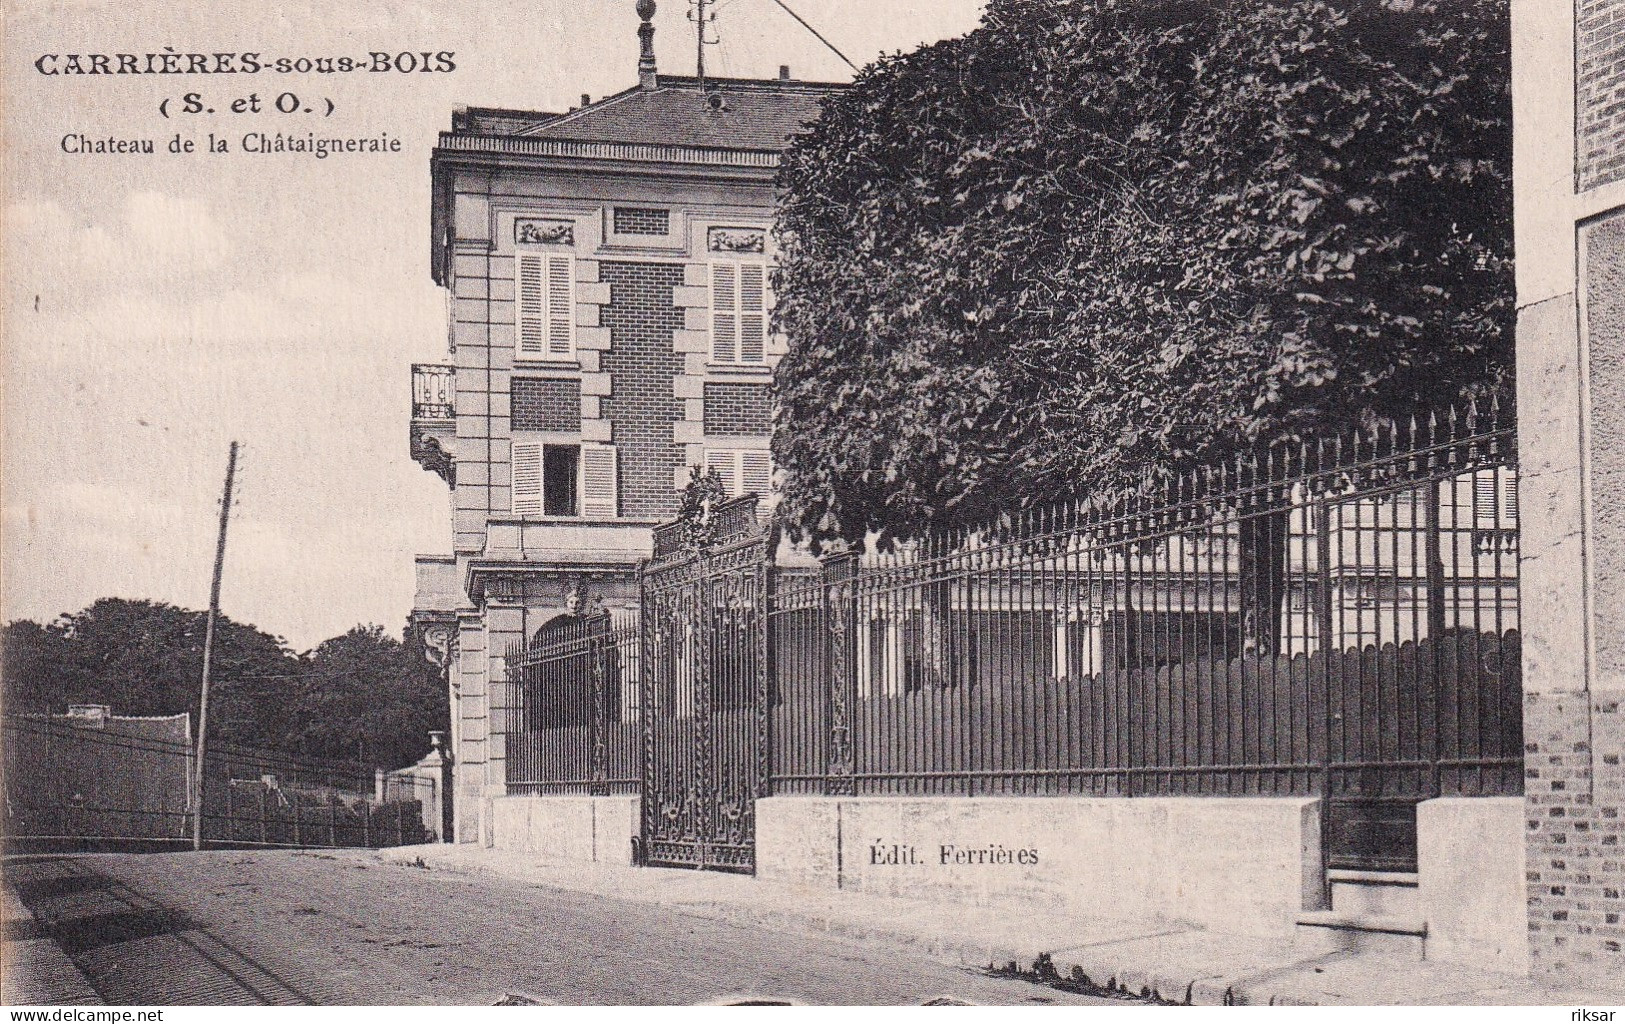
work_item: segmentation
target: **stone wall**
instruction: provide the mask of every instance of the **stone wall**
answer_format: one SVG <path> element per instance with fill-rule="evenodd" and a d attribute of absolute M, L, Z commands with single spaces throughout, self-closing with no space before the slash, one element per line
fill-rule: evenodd
<path fill-rule="evenodd" d="M 979 903 L 1007 899 L 1066 905 L 1075 912 L 1109 918 L 1191 924 L 1225 931 L 1289 937 L 1299 912 L 1321 907 L 1319 800 L 1311 798 L 893 798 L 777 797 L 757 801 L 757 874 L 764 879 L 895 896 Z"/>

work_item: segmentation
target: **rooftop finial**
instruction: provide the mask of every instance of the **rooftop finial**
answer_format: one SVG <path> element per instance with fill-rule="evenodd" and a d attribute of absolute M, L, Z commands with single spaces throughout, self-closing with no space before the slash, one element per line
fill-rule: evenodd
<path fill-rule="evenodd" d="M 638 66 L 640 88 L 653 91 L 657 86 L 657 68 L 653 46 L 654 30 L 651 20 L 657 10 L 655 0 L 637 0 L 636 11 L 641 20 L 638 32 L 640 43 L 640 54 Z"/>

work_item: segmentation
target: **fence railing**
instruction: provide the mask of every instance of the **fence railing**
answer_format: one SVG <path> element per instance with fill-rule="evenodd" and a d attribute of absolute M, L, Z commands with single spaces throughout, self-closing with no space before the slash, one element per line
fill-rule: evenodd
<path fill-rule="evenodd" d="M 1518 514 L 1514 432 L 1494 407 L 1266 450 L 1177 478 L 1154 493 L 1113 503 L 1078 503 L 1029 511 L 1000 524 L 934 535 L 882 553 L 833 555 L 811 570 L 777 569 L 767 602 L 769 785 L 777 793 L 970 794 L 1293 794 L 1403 803 L 1434 795 L 1518 793 L 1522 771 L 1517 569 Z M 634 719 L 641 675 L 636 667 L 638 622 L 632 618 L 581 624 L 509 651 L 512 718 L 507 744 L 510 792 L 634 791 L 639 777 Z M 706 678 L 731 679 L 728 665 L 708 665 Z M 695 608 L 695 629 L 713 620 L 714 611 Z"/>
<path fill-rule="evenodd" d="M 193 817 L 190 782 L 195 753 L 189 744 L 120 732 L 117 724 L 92 730 L 57 717 L 6 716 L 4 720 L 4 838 L 8 844 L 182 844 L 190 841 Z M 217 744 L 210 748 L 205 761 L 202 836 L 206 843 L 253 846 L 334 847 L 376 847 L 417 844 L 431 838 L 423 823 L 422 804 L 435 798 L 431 780 L 403 782 L 387 795 L 376 792 L 374 770 L 357 765 L 301 758 L 274 752 Z"/>
<path fill-rule="evenodd" d="M 818 575 L 779 583 L 771 616 L 775 674 L 772 765 L 775 791 L 876 793 L 1297 794 L 1388 796 L 1518 792 L 1521 784 L 1521 700 L 1517 646 L 1517 511 L 1511 428 L 1477 413 L 1277 449 L 1178 479 L 1158 495 L 1109 505 L 1039 509 L 1002 526 L 941 535 L 885 553 L 827 561 Z"/>
<path fill-rule="evenodd" d="M 506 778 L 511 794 L 636 792 L 640 781 L 639 724 L 640 643 L 637 615 L 567 615 L 545 625 L 531 644 L 516 644 L 508 649 L 506 681 L 497 683 L 497 702 L 506 715 Z"/>

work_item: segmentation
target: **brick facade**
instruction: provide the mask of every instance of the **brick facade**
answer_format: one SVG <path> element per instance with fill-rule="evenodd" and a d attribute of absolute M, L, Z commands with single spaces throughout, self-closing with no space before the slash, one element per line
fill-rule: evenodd
<path fill-rule="evenodd" d="M 514 377 L 511 382 L 511 430 L 516 431 L 550 431 L 575 433 L 581 430 L 581 386 L 578 380 Z"/>
<path fill-rule="evenodd" d="M 1625 881 L 1625 852 L 1621 848 L 1621 806 L 1625 806 L 1625 711 L 1620 700 L 1565 694 L 1530 694 L 1525 697 L 1526 857 L 1531 969 L 1534 975 L 1613 986 L 1625 975 L 1625 902 L 1620 893 Z"/>
<path fill-rule="evenodd" d="M 713 383 L 704 385 L 704 428 L 707 435 L 757 436 L 770 434 L 771 429 L 771 401 L 769 385 L 752 383 Z"/>
<path fill-rule="evenodd" d="M 685 281 L 682 265 L 634 262 L 602 262 L 599 269 L 600 280 L 610 286 L 610 303 L 601 309 L 600 323 L 611 331 L 610 349 L 602 357 L 602 369 L 612 377 L 612 394 L 602 399 L 603 416 L 612 422 L 613 437 L 619 453 L 620 511 L 623 517 L 665 520 L 675 514 L 678 500 L 673 481 L 684 460 L 684 448 L 674 441 L 673 424 L 684 417 L 683 403 L 674 396 L 673 381 L 683 369 L 683 358 L 674 349 L 674 332 L 684 326 L 684 315 L 674 304 L 674 290 Z"/>
<path fill-rule="evenodd" d="M 670 212 L 664 209 L 616 206 L 612 215 L 613 229 L 616 234 L 635 235 L 664 236 L 670 233 Z"/>
<path fill-rule="evenodd" d="M 1625 178 L 1625 0 L 1578 0 L 1576 7 L 1576 77 L 1577 187 L 1582 191 Z"/>

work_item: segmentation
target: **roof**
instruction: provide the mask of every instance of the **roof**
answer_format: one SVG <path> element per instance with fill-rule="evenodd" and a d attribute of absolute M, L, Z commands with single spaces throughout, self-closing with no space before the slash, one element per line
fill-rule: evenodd
<path fill-rule="evenodd" d="M 471 107 L 454 117 L 453 132 L 541 139 L 701 147 L 715 149 L 781 151 L 788 137 L 818 116 L 820 99 L 845 84 L 776 80 L 707 78 L 703 86 L 694 77 L 658 75 L 653 89 L 634 87 L 564 114 Z"/>

